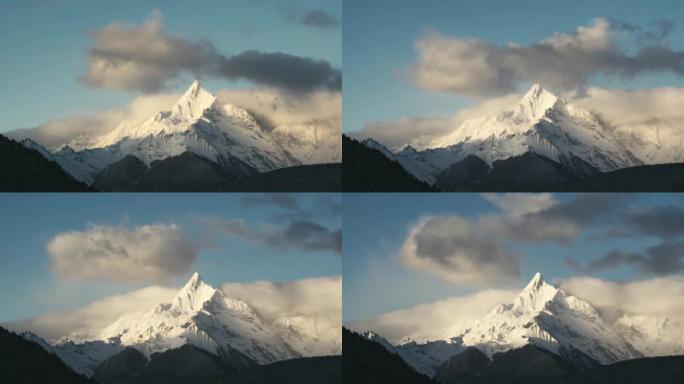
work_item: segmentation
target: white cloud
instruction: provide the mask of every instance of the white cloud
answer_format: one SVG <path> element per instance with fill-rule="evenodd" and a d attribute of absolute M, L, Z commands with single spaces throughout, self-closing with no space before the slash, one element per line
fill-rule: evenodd
<path fill-rule="evenodd" d="M 339 133 L 341 129 L 342 100 L 340 92 L 318 91 L 303 95 L 292 95 L 276 89 L 254 88 L 250 89 L 225 89 L 218 92 L 218 96 L 225 101 L 242 107 L 262 118 L 266 118 L 265 127 L 267 129 L 277 125 L 289 125 L 306 123 L 314 120 L 330 122 L 326 127 Z"/>
<path fill-rule="evenodd" d="M 201 247 L 187 238 L 181 227 L 175 224 L 165 224 L 161 223 L 136 227 L 132 229 L 120 226 L 94 225 L 83 231 L 73 231 L 57 234 L 47 243 L 47 250 L 50 256 L 53 270 L 60 276 L 74 280 L 103 279 L 118 282 L 131 283 L 153 281 L 162 282 L 186 272 L 197 257 Z"/>
<path fill-rule="evenodd" d="M 585 93 L 571 102 L 597 114 L 612 126 L 618 126 L 628 124 L 640 123 L 654 119 L 668 120 L 673 119 L 684 121 L 684 88 L 669 87 L 634 90 L 610 89 L 591 87 Z"/>
<path fill-rule="evenodd" d="M 206 40 L 194 42 L 171 36 L 164 31 L 161 11 L 155 9 L 142 25 L 131 25 L 121 22 L 115 22 L 95 32 L 96 43 L 88 50 L 89 58 L 88 72 L 80 79 L 86 84 L 94 87 L 124 90 L 137 90 L 148 93 L 157 92 L 165 88 L 167 82 L 186 72 L 198 77 L 206 75 L 234 80 L 243 79 L 266 86 L 279 88 L 294 93 L 305 93 L 320 89 L 341 90 L 341 71 L 332 67 L 327 61 L 297 56 L 279 52 L 268 53 L 251 50 L 232 56 L 222 55 L 213 44 Z"/>
<path fill-rule="evenodd" d="M 170 93 L 166 94 L 146 95 L 137 97 L 124 108 L 107 110 L 89 115 L 74 115 L 49 121 L 36 127 L 19 129 L 7 132 L 7 136 L 17 139 L 29 138 L 48 148 L 52 148 L 67 144 L 76 139 L 87 140 L 106 134 L 118 127 L 123 121 L 136 122 L 141 122 L 160 110 L 168 110 L 181 95 Z"/>
<path fill-rule="evenodd" d="M 560 288 L 591 303 L 608 319 L 612 320 L 623 314 L 644 314 L 666 316 L 672 319 L 679 319 L 684 321 L 684 300 L 680 299 L 684 297 L 684 276 L 668 276 L 645 280 L 622 282 L 609 281 L 588 277 L 580 277 L 568 279 L 561 283 Z"/>
<path fill-rule="evenodd" d="M 405 117 L 383 122 L 371 122 L 367 124 L 360 130 L 349 135 L 359 139 L 372 138 L 392 149 L 399 149 L 407 145 L 420 149 L 434 146 L 460 126 L 466 120 L 483 116 L 492 115 L 512 106 L 518 101 L 521 95 L 507 95 L 486 100 L 458 110 L 451 117 Z"/>
<path fill-rule="evenodd" d="M 458 335 L 470 323 L 477 320 L 499 304 L 507 302 L 515 297 L 517 290 L 484 290 L 468 295 L 449 298 L 430 303 L 421 304 L 411 308 L 398 310 L 385 314 L 373 319 L 353 322 L 345 325 L 358 332 L 371 330 L 386 338 L 392 343 L 396 343 L 406 337 L 410 337 L 419 342 L 438 339 L 444 339 Z"/>
<path fill-rule="evenodd" d="M 341 131 L 341 94 L 337 92 L 317 91 L 309 94 L 291 95 L 279 90 L 255 88 L 256 89 L 224 89 L 215 93 L 224 101 L 247 109 L 255 115 L 264 129 L 271 130 L 276 126 L 304 124 L 313 121 L 317 122 L 317 127 L 323 131 L 317 133 L 320 138 L 339 136 Z M 5 134 L 14 139 L 29 138 L 49 148 L 55 148 L 78 139 L 84 141 L 107 134 L 118 127 L 122 122 L 139 123 L 151 117 L 157 112 L 170 109 L 181 95 L 177 93 L 161 93 L 150 95 L 144 95 L 134 98 L 125 108 L 108 110 L 88 115 L 74 115 L 49 121 L 37 127 L 13 130 Z"/>
<path fill-rule="evenodd" d="M 128 293 L 110 296 L 93 302 L 81 308 L 73 310 L 60 311 L 46 314 L 28 320 L 9 323 L 7 327 L 18 332 L 29 330 L 48 340 L 57 339 L 71 334 L 79 330 L 87 330 L 93 334 L 97 334 L 125 313 L 136 313 L 148 310 L 159 303 L 169 301 L 177 293 L 177 289 L 157 286 L 151 286 Z"/>
<path fill-rule="evenodd" d="M 330 344 L 339 343 L 341 336 L 341 277 L 328 277 L 310 278 L 284 283 L 277 283 L 262 281 L 247 283 L 225 283 L 220 287 L 227 296 L 244 301 L 257 311 L 264 321 L 271 323 L 283 318 L 310 317 L 316 320 L 320 337 Z M 102 298 L 80 308 L 50 313 L 26 320 L 3 324 L 10 329 L 17 331 L 29 330 L 49 340 L 67 336 L 77 331 L 86 331 L 91 335 L 96 336 L 105 328 L 123 315 L 144 313 L 160 303 L 170 302 L 181 287 L 171 287 L 151 286 L 131 292 Z"/>
<path fill-rule="evenodd" d="M 516 92 L 521 84 L 537 82 L 556 91 L 569 90 L 583 87 L 590 79 L 599 75 L 630 78 L 646 73 L 659 72 L 669 72 L 679 75 L 684 75 L 682 64 L 684 52 L 671 49 L 664 41 L 671 29 L 664 23 L 655 23 L 650 30 L 635 25 L 598 18 L 586 26 L 579 26 L 571 33 L 556 33 L 545 39 L 529 45 L 500 45 L 476 39 L 447 36 L 434 32 L 422 36 L 416 43 L 418 58 L 413 70 L 417 84 L 426 90 L 449 92 L 476 97 L 508 94 Z M 639 48 L 633 53 L 620 43 L 627 40 Z"/>
<path fill-rule="evenodd" d="M 318 277 L 283 283 L 277 283 L 265 281 L 259 281 L 251 283 L 225 283 L 220 287 L 227 296 L 242 300 L 248 303 L 267 321 L 273 321 L 279 317 L 300 315 L 326 318 L 339 323 L 341 319 L 342 281 L 341 277 Z"/>

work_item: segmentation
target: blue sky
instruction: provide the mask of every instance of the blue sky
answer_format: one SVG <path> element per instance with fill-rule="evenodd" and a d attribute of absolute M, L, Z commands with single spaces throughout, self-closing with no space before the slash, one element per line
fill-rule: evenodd
<path fill-rule="evenodd" d="M 79 0 L 44 2 L 32 0 L 28 1 L 3 1 L 0 5 L 0 46 L 4 55 L 0 65 L 0 81 L 5 96 L 0 104 L 0 113 L 3 117 L 0 132 L 36 126 L 49 120 L 74 114 L 87 114 L 102 110 L 124 107 L 137 93 L 88 88 L 76 80 L 85 72 L 88 65 L 86 51 L 93 42 L 91 33 L 115 21 L 139 25 L 147 19 L 154 8 L 162 12 L 165 30 L 169 35 L 191 41 L 208 40 L 223 54 L 235 54 L 252 49 L 268 52 L 284 52 L 289 54 L 326 60 L 338 69 L 341 65 L 341 28 L 315 29 L 292 22 L 288 15 L 300 13 L 312 9 L 321 9 L 339 18 L 341 12 L 339 0 L 316 1 L 312 0 L 252 1 L 245 0 L 157 1 L 144 0 L 136 1 L 128 0 L 115 2 Z M 204 82 L 208 89 L 251 86 L 243 81 L 237 83 L 207 78 Z M 192 79 L 184 77 L 171 83 L 169 91 L 181 92 L 186 89 Z"/>
<path fill-rule="evenodd" d="M 54 272 L 46 247 L 48 241 L 57 234 L 68 231 L 84 231 L 91 225 L 122 225 L 130 229 L 141 225 L 155 223 L 175 223 L 182 226 L 188 237 L 200 241 L 210 236 L 207 227 L 199 224 L 199 219 L 210 216 L 232 219 L 243 218 L 250 227 L 259 228 L 264 225 L 279 226 L 285 225 L 288 219 L 282 215 L 289 212 L 272 204 L 260 205 L 245 205 L 246 194 L 6 194 L 0 198 L 1 226 L 0 238 L 3 248 L 0 258 L 0 322 L 22 319 L 57 310 L 76 308 L 100 298 L 137 289 L 152 284 L 144 282 L 127 284 L 103 281 L 77 281 L 64 278 Z M 217 286 L 225 282 L 248 282 L 260 280 L 282 282 L 317 276 L 338 276 L 341 272 L 341 257 L 331 250 L 307 251 L 293 248 L 281 249 L 232 237 L 218 235 L 214 239 L 214 246 L 200 251 L 199 256 L 186 273 L 176 277 L 172 282 L 181 286 L 194 270 L 199 272 L 208 283 Z M 328 209 L 341 202 L 340 195 L 302 194 L 294 196 L 301 209 L 314 210 L 318 213 L 312 220 L 332 230 L 341 227 L 341 217 Z"/>
<path fill-rule="evenodd" d="M 409 230 L 421 217 L 455 215 L 472 219 L 485 215 L 503 213 L 499 208 L 478 194 L 446 194 L 436 195 L 416 194 L 345 194 L 344 199 L 344 217 L 343 310 L 345 322 L 372 318 L 396 309 L 409 308 L 419 304 L 478 291 L 485 288 L 499 288 L 522 287 L 536 272 L 540 272 L 550 281 L 586 275 L 569 267 L 564 258 L 569 257 L 583 264 L 596 259 L 615 249 L 637 252 L 644 248 L 658 243 L 657 239 L 649 236 L 603 237 L 597 236 L 605 233 L 615 224 L 605 224 L 621 220 L 620 213 L 653 207 L 674 206 L 682 207 L 681 197 L 675 194 L 649 194 L 623 195 L 624 205 L 598 222 L 584 227 L 577 238 L 565 245 L 530 243 L 511 241 L 512 247 L 521 257 L 520 275 L 508 284 L 492 282 L 483 286 L 458 285 L 447 283 L 428 273 L 405 267 L 398 258 L 399 250 L 407 236 Z M 608 280 L 626 280 L 641 279 L 652 277 L 626 264 L 618 267 L 592 272 L 590 276 Z M 559 194 L 554 197 L 558 204 L 570 203 L 580 195 Z"/>
<path fill-rule="evenodd" d="M 523 45 L 539 41 L 557 32 L 572 32 L 576 27 L 589 24 L 593 19 L 600 17 L 634 23 L 645 26 L 656 20 L 671 19 L 675 25 L 669 41 L 674 50 L 684 48 L 684 3 L 676 0 L 636 1 L 593 1 L 551 2 L 542 0 L 505 2 L 499 1 L 479 1 L 471 2 L 440 0 L 417 2 L 402 2 L 400 6 L 395 1 L 384 0 L 372 1 L 346 0 L 343 7 L 344 27 L 343 49 L 344 55 L 344 132 L 358 131 L 368 122 L 385 121 L 407 116 L 450 116 L 458 109 L 471 104 L 472 100 L 454 95 L 420 90 L 407 73 L 407 69 L 417 58 L 413 43 L 426 31 L 433 30 L 449 36 L 475 38 L 498 44 L 514 43 Z M 595 79 L 594 84 L 610 87 L 629 88 L 684 85 L 684 79 L 665 74 L 654 74 L 636 78 L 632 81 Z"/>

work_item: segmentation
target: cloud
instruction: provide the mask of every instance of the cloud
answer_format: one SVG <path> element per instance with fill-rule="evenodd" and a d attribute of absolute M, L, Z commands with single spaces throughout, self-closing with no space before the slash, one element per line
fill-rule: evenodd
<path fill-rule="evenodd" d="M 589 87 L 583 94 L 571 101 L 574 105 L 588 109 L 599 116 L 612 127 L 646 122 L 652 120 L 671 120 L 684 121 L 684 88 L 669 87 L 633 90 L 609 89 L 594 87 Z"/>
<path fill-rule="evenodd" d="M 133 292 L 107 297 L 93 302 L 81 308 L 50 313 L 26 320 L 5 324 L 8 328 L 18 332 L 29 330 L 48 340 L 54 340 L 84 329 L 95 335 L 99 334 L 104 328 L 112 323 L 125 313 L 138 313 L 148 310 L 160 302 L 166 302 L 172 300 L 178 289 L 155 286 L 150 286 Z"/>
<path fill-rule="evenodd" d="M 457 335 L 471 322 L 477 320 L 498 305 L 509 301 L 517 295 L 518 290 L 484 290 L 469 295 L 454 297 L 391 312 L 369 320 L 357 321 L 344 325 L 358 332 L 373 331 L 386 338 L 392 343 L 397 343 L 406 337 L 410 337 L 418 342 L 445 338 Z"/>
<path fill-rule="evenodd" d="M 123 283 L 136 283 L 152 281 L 163 282 L 187 272 L 197 257 L 202 246 L 188 239 L 179 225 L 160 223 L 140 226 L 131 229 L 121 226 L 93 225 L 82 231 L 73 231 L 56 234 L 47 244 L 47 251 L 51 259 L 53 271 L 65 278 L 79 280 L 107 280 Z"/>
<path fill-rule="evenodd" d="M 568 245 L 577 239 L 588 227 L 603 224 L 626 200 L 620 196 L 611 194 L 580 194 L 568 200 L 560 201 L 550 194 L 483 194 L 483 198 L 499 208 L 499 212 L 484 214 L 470 219 L 453 215 L 423 217 L 411 227 L 399 253 L 404 266 L 433 275 L 451 284 L 468 286 L 473 285 L 500 284 L 512 281 L 519 276 L 521 256 L 514 251 L 514 245 L 520 243 Z"/>
<path fill-rule="evenodd" d="M 519 293 L 519 288 L 509 290 L 484 290 L 467 295 L 449 298 L 411 308 L 394 311 L 372 319 L 352 322 L 344 325 L 359 332 L 371 330 L 387 338 L 394 344 L 409 336 L 419 342 L 456 336 L 475 321 L 500 304 L 508 302 Z M 667 276 L 645 280 L 626 282 L 609 281 L 587 277 L 577 277 L 566 279 L 560 282 L 559 287 L 567 293 L 587 301 L 599 311 L 604 319 L 611 323 L 624 314 L 640 314 L 666 317 L 673 321 L 684 321 L 684 301 L 675 299 L 684 296 L 684 276 Z"/>
<path fill-rule="evenodd" d="M 670 239 L 684 237 L 684 206 L 678 205 L 667 205 L 663 206 L 633 209 L 630 213 L 625 214 L 620 226 L 614 231 L 614 235 L 619 235 L 628 236 L 632 235 L 651 236 L 663 239 Z"/>
<path fill-rule="evenodd" d="M 139 26 L 115 22 L 95 32 L 95 44 L 88 50 L 89 60 L 89 69 L 80 79 L 87 85 L 99 88 L 126 90 L 136 90 L 147 93 L 157 92 L 165 88 L 167 81 L 177 78 L 183 72 L 192 73 L 196 78 L 205 75 L 233 80 L 247 80 L 256 84 L 279 88 L 293 93 L 304 93 L 320 89 L 341 90 L 341 71 L 334 68 L 326 61 L 279 52 L 268 53 L 250 50 L 231 56 L 222 55 L 209 41 L 191 42 L 170 36 L 163 29 L 162 16 L 160 11 L 154 10 L 149 19 Z"/>
<path fill-rule="evenodd" d="M 645 280 L 626 282 L 616 282 L 587 277 L 581 277 L 564 280 L 561 284 L 560 288 L 573 295 L 588 301 L 594 306 L 610 321 L 626 313 L 631 314 L 643 314 L 663 316 L 668 316 L 672 318 L 684 319 L 684 300 L 677 300 L 684 296 L 684 276 L 668 276 Z"/>
<path fill-rule="evenodd" d="M 119 126 L 123 121 L 140 122 L 150 117 L 160 110 L 168 110 L 181 95 L 172 93 L 168 94 L 145 95 L 137 97 L 124 108 L 108 110 L 90 115 L 74 115 L 49 121 L 36 127 L 19 129 L 7 132 L 7 136 L 17 139 L 29 138 L 49 148 L 58 147 L 78 139 L 86 141 L 92 138 L 107 134 Z"/>
<path fill-rule="evenodd" d="M 318 91 L 303 95 L 289 95 L 285 92 L 274 89 L 226 89 L 216 92 L 221 100 L 243 107 L 255 115 L 265 130 L 271 130 L 280 125 L 290 125 L 303 124 L 316 121 L 319 137 L 338 135 L 341 129 L 341 94 L 337 92 Z M 29 138 L 49 148 L 53 148 L 70 143 L 75 140 L 87 142 L 91 139 L 107 134 L 119 126 L 122 122 L 139 123 L 151 117 L 157 112 L 169 109 L 181 95 L 176 93 L 158 93 L 160 94 L 138 96 L 125 108 L 109 110 L 84 116 L 76 115 L 52 120 L 37 127 L 13 130 L 5 134 L 10 137 L 18 140 Z"/>
<path fill-rule="evenodd" d="M 556 91 L 576 89 L 582 87 L 592 78 L 599 76 L 630 78 L 654 72 L 668 72 L 678 75 L 684 74 L 684 51 L 671 50 L 663 41 L 671 29 L 667 23 L 654 24 L 648 29 L 599 18 L 586 26 L 579 26 L 571 33 L 556 33 L 545 39 L 529 45 L 510 44 L 503 46 L 472 38 L 449 37 L 435 32 L 426 33 L 416 43 L 418 59 L 412 70 L 418 85 L 426 90 L 447 92 L 476 97 L 515 93 L 521 83 L 538 82 Z M 625 40 L 637 46 L 634 53 L 627 48 L 628 44 L 620 44 Z"/>
<path fill-rule="evenodd" d="M 224 89 L 217 93 L 221 99 L 244 108 L 256 115 L 269 120 L 264 128 L 268 129 L 278 125 L 287 125 L 300 124 L 315 121 L 331 121 L 331 129 L 336 129 L 339 134 L 341 127 L 342 101 L 340 92 L 318 91 L 309 93 L 305 95 L 291 95 L 275 89 Z"/>
<path fill-rule="evenodd" d="M 483 215 L 481 219 L 483 231 L 494 235 L 499 238 L 536 243 L 551 243 L 566 245 L 575 240 L 586 227 L 599 222 L 607 217 L 623 203 L 624 199 L 621 195 L 609 194 L 580 194 L 567 201 L 557 201 L 552 195 L 546 194 L 538 195 L 520 194 L 498 195 L 484 194 L 485 198 L 503 210 L 506 214 Z"/>
<path fill-rule="evenodd" d="M 296 336 L 290 340 L 296 348 L 307 356 L 340 354 L 342 350 L 341 339 L 342 293 L 342 280 L 340 276 L 311 278 L 285 283 L 278 283 L 262 281 L 250 283 L 230 283 L 224 284 L 220 287 L 226 295 L 247 302 L 266 322 L 271 323 L 287 338 L 294 334 L 293 329 L 306 333 L 317 341 L 316 345 L 301 345 L 301 340 Z"/>
<path fill-rule="evenodd" d="M 388 121 L 367 123 L 362 129 L 349 135 L 358 139 L 372 138 L 394 150 L 410 145 L 418 149 L 422 149 L 439 145 L 442 138 L 453 132 L 465 121 L 473 118 L 495 114 L 515 104 L 521 96 L 517 95 L 509 95 L 475 103 L 468 107 L 462 108 L 449 117 L 403 117 Z"/>
<path fill-rule="evenodd" d="M 430 216 L 420 219 L 418 223 L 411 228 L 400 252 L 402 261 L 405 266 L 434 275 L 450 283 L 462 285 L 477 285 L 486 284 L 494 281 L 511 280 L 519 276 L 520 257 L 511 250 L 504 244 L 489 234 L 479 231 L 473 222 L 457 216 Z"/>
<path fill-rule="evenodd" d="M 666 205 L 651 207 L 638 207 L 622 214 L 615 227 L 608 232 L 607 237 L 653 237 L 659 239 L 659 243 L 647 247 L 641 251 L 626 251 L 622 249 L 616 249 L 608 252 L 604 255 L 587 263 L 584 267 L 576 260 L 567 257 L 566 261 L 573 269 L 589 273 L 626 266 L 631 266 L 643 273 L 650 275 L 661 276 L 684 271 L 684 223 L 684 207 L 677 205 Z"/>
<path fill-rule="evenodd" d="M 280 283 L 261 281 L 250 283 L 225 283 L 220 287 L 227 296 L 248 302 L 266 321 L 273 322 L 279 317 L 290 316 L 316 316 L 328 318 L 338 323 L 341 321 L 342 281 L 341 277 L 320 277 L 300 280 L 292 282 Z"/>
<path fill-rule="evenodd" d="M 340 339 L 341 305 L 341 277 L 320 277 L 281 283 L 262 281 L 247 283 L 225 283 L 221 287 L 224 293 L 230 297 L 244 301 L 254 308 L 264 320 L 270 323 L 284 317 L 307 316 L 316 319 L 320 336 L 333 342 Z M 151 286 L 128 293 L 106 297 L 74 310 L 69 310 L 50 313 L 26 320 L 2 324 L 12 330 L 19 331 L 29 330 L 49 340 L 69 335 L 77 331 L 86 330 L 92 335 L 97 335 L 106 327 L 125 314 L 144 313 L 160 303 L 170 302 L 178 292 L 179 288 Z"/>
<path fill-rule="evenodd" d="M 243 205 L 248 208 L 255 207 L 276 207 L 291 211 L 299 212 L 303 210 L 294 194 L 280 193 L 265 193 L 263 194 L 250 195 L 242 199 Z"/>
<path fill-rule="evenodd" d="M 250 227 L 244 220 L 234 219 L 227 219 L 216 217 L 205 217 L 200 220 L 213 230 L 217 230 L 226 235 L 239 237 L 255 243 L 262 244 L 278 249 L 297 249 L 305 251 L 332 251 L 341 255 L 342 239 L 342 228 L 330 229 L 314 221 L 302 219 L 294 219 L 281 226 L 263 226 L 259 228 Z"/>
<path fill-rule="evenodd" d="M 305 13 L 299 17 L 298 22 L 303 25 L 318 28 L 320 29 L 337 28 L 340 26 L 340 21 L 338 17 L 334 15 L 323 10 L 316 9 L 314 10 L 310 10 Z"/>
<path fill-rule="evenodd" d="M 684 139 L 684 135 L 678 127 L 684 122 L 684 88 L 669 87 L 634 90 L 611 89 L 595 87 L 589 87 L 583 92 L 566 92 L 559 95 L 574 105 L 594 113 L 609 130 L 642 135 L 653 135 L 639 130 L 642 124 L 659 123 L 658 129 L 662 134 L 667 127 L 667 136 Z M 459 110 L 451 117 L 401 117 L 393 120 L 381 122 L 370 122 L 360 130 L 350 135 L 360 139 L 372 138 L 395 150 L 410 144 L 419 149 L 453 144 L 453 140 L 449 139 L 450 135 L 456 131 L 465 120 L 486 116 L 493 116 L 514 106 L 523 95 L 511 94 L 475 103 L 471 106 Z"/>
<path fill-rule="evenodd" d="M 360 140 L 368 138 L 372 138 L 393 150 L 398 150 L 408 145 L 418 149 L 423 149 L 429 147 L 436 138 L 443 136 L 451 132 L 454 128 L 451 119 L 439 117 L 402 117 L 391 121 L 381 122 L 369 122 L 360 130 L 349 135 Z"/>
<path fill-rule="evenodd" d="M 517 217 L 533 214 L 549 208 L 557 203 L 552 194 L 548 193 L 533 194 L 523 193 L 509 193 L 505 194 L 485 193 L 480 196 L 508 214 Z"/>
<path fill-rule="evenodd" d="M 631 252 L 620 250 L 614 250 L 609 252 L 605 255 L 588 263 L 584 270 L 591 273 L 602 270 L 615 268 L 625 265 L 633 266 L 640 271 L 649 275 L 664 276 L 684 271 L 684 241 L 665 241 L 656 245 L 648 247 L 643 252 Z"/>

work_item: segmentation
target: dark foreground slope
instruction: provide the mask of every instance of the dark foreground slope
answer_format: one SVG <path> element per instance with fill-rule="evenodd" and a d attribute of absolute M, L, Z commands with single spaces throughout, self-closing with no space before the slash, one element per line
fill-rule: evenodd
<path fill-rule="evenodd" d="M 417 372 L 411 367 L 398 355 L 391 353 L 378 343 L 365 339 L 361 336 L 343 327 L 343 373 L 344 383 L 375 384 L 393 383 L 398 384 L 425 384 L 434 383 L 430 378 Z"/>
<path fill-rule="evenodd" d="M 35 192 L 79 192 L 92 191 L 87 185 L 77 181 L 68 174 L 56 163 L 47 159 L 38 152 L 4 136 L 0 134 L 0 191 Z"/>
<path fill-rule="evenodd" d="M 342 384 L 342 357 L 338 356 L 329 356 L 327 357 L 318 357 L 294 359 L 274 363 L 269 365 L 259 366 L 237 372 L 212 383 L 267 384 Z"/>
<path fill-rule="evenodd" d="M 461 161 L 452 164 L 438 175 L 435 187 L 442 191 L 485 192 L 537 192 L 554 191 L 577 192 L 679 192 L 684 191 L 684 164 L 663 164 L 631 167 L 603 173 L 584 165 L 589 175 L 576 173 L 561 164 L 533 153 L 528 152 L 520 156 L 495 161 L 491 168 L 484 161 L 472 155 Z"/>
<path fill-rule="evenodd" d="M 469 348 L 463 353 L 453 357 L 439 368 L 435 377 L 436 381 L 443 384 L 610 384 L 614 383 L 627 384 L 645 383 L 650 384 L 667 384 L 684 383 L 684 356 L 649 358 L 636 359 L 603 366 L 586 359 L 572 361 L 530 345 L 521 348 L 495 354 L 490 361 L 480 350 Z"/>
<path fill-rule="evenodd" d="M 149 167 L 137 157 L 130 155 L 106 167 L 95 177 L 94 186 L 103 191 L 138 192 L 154 191 L 217 192 L 333 192 L 342 191 L 341 178 L 341 166 L 337 164 L 326 164 L 289 167 L 263 173 L 252 171 L 250 175 L 237 177 L 230 174 L 218 164 L 193 153 L 187 152 L 180 155 L 153 162 Z"/>
<path fill-rule="evenodd" d="M 410 174 L 398 163 L 389 159 L 379 151 L 371 148 L 353 139 L 343 135 L 343 179 L 344 191 L 351 192 L 420 192 L 435 191 L 432 187 L 425 183 L 418 180 Z"/>
<path fill-rule="evenodd" d="M 232 184 L 230 191 L 241 192 L 341 192 L 343 187 L 342 184 L 342 164 L 335 163 L 333 164 L 324 164 L 306 165 L 283 168 L 268 172 L 256 174 L 247 178 L 241 179 Z"/>
<path fill-rule="evenodd" d="M 44 384 L 42 383 L 63 384 L 95 383 L 89 379 L 74 372 L 68 367 L 55 355 L 48 352 L 38 345 L 0 327 L 0 383 Z"/>
<path fill-rule="evenodd" d="M 601 366 L 588 370 L 579 373 L 563 380 L 557 381 L 558 384 L 611 384 L 615 383 L 626 384 L 679 384 L 684 383 L 684 356 L 671 356 L 669 357 L 660 357 L 646 358 L 624 361 L 609 365 Z"/>
<path fill-rule="evenodd" d="M 555 190 L 560 191 L 605 192 L 680 192 L 684 191 L 684 164 L 680 163 L 678 164 L 663 164 L 632 167 L 586 177 L 578 180 L 572 183 L 559 185 Z"/>
<path fill-rule="evenodd" d="M 184 383 L 215 384 L 224 383 L 247 384 L 275 383 L 288 384 L 313 384 L 342 383 L 341 357 L 324 357 L 293 359 L 260 366 L 239 352 L 233 351 L 220 357 L 190 345 L 185 345 L 179 348 L 153 354 L 149 360 L 135 349 L 129 348 L 109 358 L 99 365 L 95 372 L 94 379 L 101 384 L 161 384 Z"/>
<path fill-rule="evenodd" d="M 528 152 L 522 155 L 495 161 L 491 168 L 477 156 L 472 155 L 461 161 L 454 163 L 438 175 L 436 184 L 437 188 L 443 191 L 485 192 L 513 192 L 544 191 L 552 189 L 561 184 L 569 183 L 579 179 L 572 172 L 560 164 L 533 153 Z"/>

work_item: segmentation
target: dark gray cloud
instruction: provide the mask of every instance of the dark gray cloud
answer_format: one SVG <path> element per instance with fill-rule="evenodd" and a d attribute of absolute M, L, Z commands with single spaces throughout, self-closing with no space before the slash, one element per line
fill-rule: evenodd
<path fill-rule="evenodd" d="M 640 208 L 622 213 L 612 229 L 608 231 L 607 237 L 642 237 L 646 236 L 661 239 L 659 244 L 648 247 L 642 251 L 627 251 L 620 249 L 613 250 L 583 266 L 576 259 L 566 258 L 566 263 L 575 270 L 588 273 L 625 266 L 631 266 L 646 274 L 659 276 L 682 272 L 684 268 L 684 238 L 684 207 L 677 205 L 667 205 L 644 208 Z"/>
<path fill-rule="evenodd" d="M 283 226 L 250 227 L 244 220 L 233 220 L 214 217 L 201 219 L 207 226 L 226 235 L 239 237 L 257 243 L 264 244 L 277 249 L 297 249 L 305 251 L 332 251 L 341 255 L 342 242 L 341 228 L 335 229 L 330 229 L 314 221 L 298 219 L 289 222 Z"/>
<path fill-rule="evenodd" d="M 584 229 L 610 217 L 610 215 L 622 206 L 627 199 L 625 195 L 613 194 L 579 194 L 575 198 L 565 201 L 556 201 L 549 194 L 535 195 L 522 195 L 511 194 L 502 196 L 498 195 L 485 196 L 510 215 L 487 217 L 483 220 L 489 233 L 494 233 L 500 238 L 526 242 L 567 244 L 575 240 Z M 516 212 L 522 207 L 526 207 L 524 211 Z"/>
<path fill-rule="evenodd" d="M 640 209 L 626 214 L 622 221 L 622 225 L 615 230 L 613 234 L 624 235 L 642 235 L 668 239 L 680 237 L 684 237 L 684 206 L 676 205 L 653 207 L 646 209 Z"/>
<path fill-rule="evenodd" d="M 477 285 L 513 279 L 519 276 L 520 258 L 503 242 L 478 228 L 476 223 L 467 219 L 456 216 L 430 216 L 423 219 L 411 229 L 401 249 L 401 258 L 404 265 L 432 274 L 450 283 L 461 285 Z"/>
<path fill-rule="evenodd" d="M 623 203 L 626 195 L 606 193 L 607 194 L 579 194 L 576 198 L 569 201 L 553 205 L 537 213 L 529 214 L 532 215 L 538 215 L 539 218 L 546 220 L 566 220 L 581 225 L 587 225 L 603 218 L 608 214 L 612 212 Z"/>
<path fill-rule="evenodd" d="M 487 96 L 511 93 L 517 91 L 519 85 L 531 82 L 538 82 L 556 91 L 581 89 L 592 77 L 607 76 L 630 78 L 655 72 L 666 72 L 684 76 L 684 51 L 674 50 L 664 43 L 674 25 L 668 21 L 658 21 L 645 28 L 632 24 L 598 18 L 586 26 L 581 26 L 571 33 L 556 33 L 541 41 L 528 45 L 500 45 L 476 39 L 451 37 L 433 33 L 424 36 L 415 44 L 419 57 L 413 69 L 418 85 L 428 90 L 449 92 L 474 96 Z M 629 45 L 636 45 L 636 50 L 629 49 Z"/>
<path fill-rule="evenodd" d="M 163 29 L 161 13 L 155 10 L 150 18 L 141 26 L 132 26 L 121 23 L 114 23 L 95 32 L 96 43 L 88 50 L 89 67 L 86 73 L 81 77 L 81 81 L 93 87 L 141 91 L 149 93 L 163 89 L 168 81 L 174 79 L 184 72 L 192 73 L 195 77 L 206 76 L 222 77 L 233 80 L 247 80 L 258 84 L 281 89 L 289 92 L 300 93 L 322 89 L 337 91 L 341 90 L 341 70 L 333 68 L 327 61 L 292 55 L 280 52 L 268 53 L 251 50 L 232 56 L 223 55 L 208 41 L 191 42 L 168 35 Z"/>
<path fill-rule="evenodd" d="M 308 11 L 299 18 L 298 21 L 300 24 L 313 27 L 322 29 L 331 28 L 337 28 L 340 26 L 340 22 L 339 18 L 334 15 L 323 10 L 316 9 Z"/>
<path fill-rule="evenodd" d="M 538 244 L 550 243 L 564 245 L 571 243 L 589 228 L 596 228 L 609 220 L 618 209 L 628 200 L 624 195 L 602 194 L 580 194 L 569 199 L 557 200 L 552 194 L 483 194 L 484 198 L 499 208 L 501 212 L 483 215 L 476 218 L 465 218 L 457 216 L 428 216 L 423 218 L 411 228 L 402 246 L 400 257 L 405 266 L 432 274 L 448 282 L 459 285 L 473 285 L 498 283 L 518 277 L 521 259 L 515 250 L 519 243 Z M 584 269 L 575 261 L 569 258 L 565 260 L 576 269 Z"/>
<path fill-rule="evenodd" d="M 337 219 L 341 217 L 342 211 L 342 205 L 339 195 L 322 195 L 305 206 L 295 194 L 281 193 L 266 193 L 262 194 L 252 194 L 242 199 L 242 204 L 245 209 L 255 209 L 259 208 L 268 209 L 275 209 L 276 212 L 272 214 L 273 220 L 283 221 L 302 220 L 300 219 L 311 220 L 322 218 L 330 218 Z"/>
<path fill-rule="evenodd" d="M 333 68 L 327 61 L 291 55 L 284 53 L 267 53 L 251 50 L 229 57 L 222 56 L 219 61 L 217 73 L 231 79 L 245 79 L 258 84 L 276 87 L 296 92 L 307 92 L 322 88 L 336 91 L 341 90 L 342 78 L 341 71 Z"/>
<path fill-rule="evenodd" d="M 249 195 L 241 200 L 244 207 L 248 208 L 264 206 L 268 207 L 273 206 L 295 211 L 302 211 L 302 208 L 294 195 L 285 193 L 266 193 L 260 194 Z"/>
<path fill-rule="evenodd" d="M 584 270 L 590 273 L 603 270 L 616 268 L 625 265 L 635 267 L 640 271 L 650 275 L 663 276 L 680 273 L 684 270 L 684 241 L 665 241 L 657 245 L 646 248 L 643 252 L 631 252 L 620 250 L 615 250 L 610 252 L 603 256 L 588 263 Z"/>

